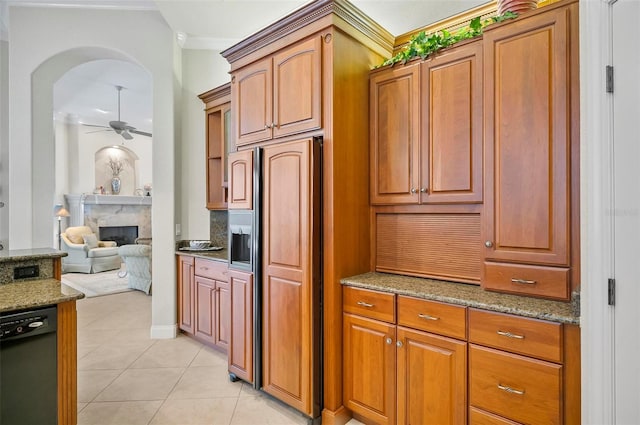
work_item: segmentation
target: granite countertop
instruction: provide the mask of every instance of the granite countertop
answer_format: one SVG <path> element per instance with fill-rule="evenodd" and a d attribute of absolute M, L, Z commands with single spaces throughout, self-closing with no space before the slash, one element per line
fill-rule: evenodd
<path fill-rule="evenodd" d="M 27 280 L 25 281 L 0 284 L 0 312 L 5 312 L 22 310 L 54 305 L 64 302 L 84 298 L 84 294 L 66 285 L 55 279 L 41 279 L 39 280 Z"/>
<path fill-rule="evenodd" d="M 49 258 L 60 258 L 69 255 L 65 252 L 50 248 L 36 248 L 32 249 L 28 249 L 0 251 L 0 263 L 42 259 Z"/>
<path fill-rule="evenodd" d="M 340 283 L 344 285 L 387 292 L 482 309 L 569 324 L 580 324 L 578 296 L 571 302 L 562 302 L 487 291 L 475 285 L 382 273 L 370 272 L 359 275 L 342 279 Z"/>
<path fill-rule="evenodd" d="M 210 259 L 222 262 L 228 262 L 228 250 L 226 249 L 215 251 L 194 251 L 176 250 L 176 254 L 203 258 Z"/>

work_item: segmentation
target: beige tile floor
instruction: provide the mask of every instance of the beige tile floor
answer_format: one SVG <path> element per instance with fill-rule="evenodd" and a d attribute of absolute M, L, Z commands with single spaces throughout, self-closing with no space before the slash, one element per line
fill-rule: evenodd
<path fill-rule="evenodd" d="M 141 292 L 136 291 L 79 300 L 77 304 L 78 316 L 78 424 L 111 424 L 118 425 L 171 424 L 272 425 L 307 424 L 307 418 L 240 381 L 233 383 L 228 380 L 226 356 L 184 335 L 170 340 L 150 340 L 149 335 L 151 320 L 151 298 Z M 350 425 L 360 424 L 352 419 Z"/>

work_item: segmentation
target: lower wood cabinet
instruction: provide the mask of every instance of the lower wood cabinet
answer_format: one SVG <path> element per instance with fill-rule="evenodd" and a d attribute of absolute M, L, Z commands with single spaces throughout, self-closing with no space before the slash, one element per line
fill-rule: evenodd
<path fill-rule="evenodd" d="M 344 288 L 344 368 L 344 389 L 345 405 L 361 418 L 379 424 L 466 424 L 466 388 L 467 342 L 430 332 L 396 325 L 395 316 L 395 295 L 352 288 Z M 424 321 L 426 326 L 437 332 L 438 324 L 446 324 L 445 328 L 460 318 L 461 322 L 454 325 L 456 332 L 462 327 L 463 333 L 466 325 L 465 307 L 452 306 L 454 314 L 441 308 L 444 304 L 404 297 L 397 304 L 398 308 L 397 315 L 408 321 Z M 369 314 L 380 317 L 392 317 L 390 323 L 370 318 Z M 389 305 L 388 298 L 393 297 L 394 302 Z M 416 327 L 423 328 L 419 322 Z"/>
<path fill-rule="evenodd" d="M 231 339 L 228 352 L 228 364 L 229 372 L 237 378 L 250 382 L 254 382 L 253 357 L 254 344 L 253 313 L 253 299 L 254 295 L 253 284 L 253 273 L 244 272 L 230 269 L 228 274 L 229 280 L 229 286 L 231 294 L 231 303 L 230 314 L 232 326 L 231 331 Z"/>
<path fill-rule="evenodd" d="M 580 424 L 580 394 L 579 330 L 577 326 L 487 311 L 400 295 L 350 287 L 343 287 L 343 381 L 344 403 L 357 419 L 368 424 L 464 424 L 485 425 L 528 424 Z"/>
<path fill-rule="evenodd" d="M 231 333 L 231 294 L 227 276 L 227 264 L 222 262 L 184 255 L 178 255 L 178 320 L 179 328 L 184 332 L 211 346 L 227 352 Z"/>

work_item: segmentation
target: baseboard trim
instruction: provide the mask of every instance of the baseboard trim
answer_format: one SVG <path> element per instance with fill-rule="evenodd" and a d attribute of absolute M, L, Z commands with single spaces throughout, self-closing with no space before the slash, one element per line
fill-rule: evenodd
<path fill-rule="evenodd" d="M 343 425 L 350 421 L 352 417 L 351 412 L 343 406 L 340 406 L 337 410 L 333 411 L 325 408 L 322 412 L 322 425 Z"/>
<path fill-rule="evenodd" d="M 151 327 L 150 334 L 151 339 L 172 339 L 177 337 L 178 330 L 177 325 L 163 325 L 161 326 L 155 325 Z"/>

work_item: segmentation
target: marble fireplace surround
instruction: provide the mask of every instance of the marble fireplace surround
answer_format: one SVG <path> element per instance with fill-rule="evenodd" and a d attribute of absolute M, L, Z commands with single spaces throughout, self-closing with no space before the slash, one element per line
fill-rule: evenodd
<path fill-rule="evenodd" d="M 151 223 L 151 209 L 152 197 L 146 196 L 104 195 L 82 194 L 66 194 L 65 198 L 70 211 L 68 226 L 80 226 L 85 225 L 91 227 L 95 234 L 99 236 L 99 228 L 110 226 L 138 226 L 138 238 L 152 238 Z"/>

